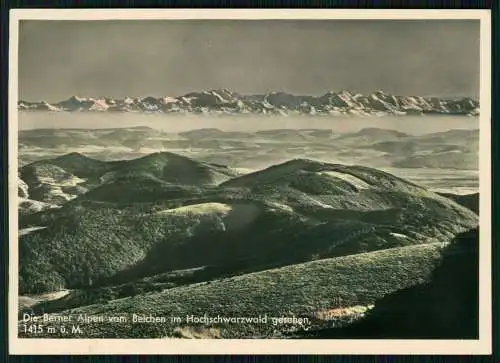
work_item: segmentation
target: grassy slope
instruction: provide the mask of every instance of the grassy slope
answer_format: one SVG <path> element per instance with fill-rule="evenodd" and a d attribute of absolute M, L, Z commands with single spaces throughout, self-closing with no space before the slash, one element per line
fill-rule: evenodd
<path fill-rule="evenodd" d="M 244 275 L 207 283 L 197 284 L 170 289 L 160 293 L 147 294 L 113 301 L 103 305 L 95 305 L 66 311 L 64 314 L 116 315 L 137 313 L 158 316 L 178 316 L 183 318 L 190 314 L 201 316 L 205 314 L 213 315 L 254 317 L 264 313 L 274 317 L 289 316 L 293 314 L 297 316 L 310 316 L 319 310 L 343 306 L 366 305 L 391 292 L 426 281 L 440 260 L 442 244 L 427 244 L 386 250 L 331 259 L 327 259 Z M 118 337 L 122 338 L 161 337 L 172 335 L 177 328 L 186 324 L 133 324 L 129 322 L 120 324 L 98 323 L 91 325 L 79 324 L 85 333 L 82 337 Z M 270 337 L 274 328 L 272 325 L 235 324 L 216 327 L 223 337 L 230 338 L 254 337 L 258 336 Z M 277 330 L 287 330 L 283 326 Z"/>
<path fill-rule="evenodd" d="M 479 330 L 479 233 L 477 228 L 458 235 L 452 243 L 443 250 L 443 261 L 433 272 L 429 282 L 406 288 L 390 294 L 377 301 L 374 309 L 370 311 L 366 318 L 348 327 L 339 329 L 324 329 L 305 333 L 302 337 L 323 339 L 345 337 L 371 339 L 375 338 L 384 339 L 477 339 Z"/>

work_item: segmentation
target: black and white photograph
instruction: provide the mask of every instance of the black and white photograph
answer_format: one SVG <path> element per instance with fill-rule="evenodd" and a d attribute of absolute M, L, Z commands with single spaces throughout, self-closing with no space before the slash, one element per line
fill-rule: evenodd
<path fill-rule="evenodd" d="M 111 11 L 92 16 L 44 15 L 21 10 L 11 25 L 11 60 L 11 78 L 10 163 L 11 254 L 11 326 L 18 349 L 38 345 L 41 351 L 70 351 L 73 342 L 88 354 L 94 340 L 121 347 L 115 351 L 137 353 L 151 341 L 172 352 L 187 346 L 229 347 L 232 343 L 273 345 L 282 342 L 292 349 L 312 349 L 317 344 L 330 353 L 390 340 L 394 350 L 406 341 L 420 342 L 423 350 L 454 342 L 459 348 L 488 352 L 490 319 L 489 111 L 489 17 L 480 11 L 440 17 L 438 12 L 392 12 L 393 16 L 342 16 L 342 10 L 328 16 L 267 15 L 263 9 L 247 19 L 241 11 L 218 17 L 157 10 L 156 16 L 123 17 Z"/>

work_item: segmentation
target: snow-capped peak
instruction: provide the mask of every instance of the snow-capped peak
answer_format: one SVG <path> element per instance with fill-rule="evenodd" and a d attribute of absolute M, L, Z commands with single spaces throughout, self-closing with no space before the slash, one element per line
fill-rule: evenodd
<path fill-rule="evenodd" d="M 432 97 L 408 96 L 399 96 L 388 94 L 382 90 L 378 90 L 368 95 L 353 92 L 345 89 L 338 92 L 330 91 L 319 97 L 303 95 L 296 95 L 281 91 L 273 91 L 265 94 L 241 95 L 227 88 L 223 88 L 197 92 L 193 92 L 177 97 L 168 96 L 158 97 L 126 97 L 121 99 L 107 97 L 87 98 L 74 95 L 63 101 L 56 103 L 18 101 L 19 110 L 28 111 L 33 110 L 48 111 L 104 111 L 162 113 L 178 112 L 191 113 L 227 113 L 231 114 L 250 113 L 283 115 L 300 113 L 307 114 L 380 116 L 386 114 L 404 115 L 409 114 L 448 114 L 477 116 L 479 108 L 479 102 L 469 97 L 463 97 L 459 99 L 448 99 Z"/>

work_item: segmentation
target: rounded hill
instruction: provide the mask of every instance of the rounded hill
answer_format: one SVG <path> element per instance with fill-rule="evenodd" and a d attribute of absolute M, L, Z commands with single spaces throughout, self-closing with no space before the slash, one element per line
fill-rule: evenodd
<path fill-rule="evenodd" d="M 201 162 L 170 153 L 157 153 L 138 159 L 104 163 L 110 168 L 101 178 L 101 185 L 72 200 L 59 209 L 52 209 L 38 213 L 24 223 L 23 228 L 42 227 L 20 238 L 20 288 L 23 293 L 50 291 L 55 288 L 83 288 L 110 283 L 122 283 L 175 270 L 210 266 L 203 278 L 209 279 L 324 258 L 349 255 L 397 247 L 448 241 L 458 233 L 478 226 L 478 216 L 472 211 L 447 198 L 387 173 L 372 168 L 323 163 L 304 159 L 297 159 L 253 173 L 236 177 L 216 186 L 217 178 L 229 178 L 233 171 L 225 167 Z"/>

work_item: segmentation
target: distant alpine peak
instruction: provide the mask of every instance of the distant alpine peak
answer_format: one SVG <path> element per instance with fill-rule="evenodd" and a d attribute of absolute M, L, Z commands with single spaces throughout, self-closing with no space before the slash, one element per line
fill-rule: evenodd
<path fill-rule="evenodd" d="M 408 115 L 456 115 L 475 116 L 479 115 L 479 102 L 470 97 L 454 98 L 447 98 L 392 95 L 380 89 L 366 95 L 343 89 L 337 92 L 329 91 L 321 96 L 297 95 L 282 91 L 274 91 L 264 94 L 242 95 L 228 88 L 220 88 L 188 93 L 177 97 L 169 96 L 161 96 L 127 97 L 123 98 L 101 97 L 93 98 L 74 95 L 62 101 L 55 103 L 48 103 L 44 101 L 30 102 L 22 100 L 18 101 L 18 110 L 24 111 L 79 112 L 85 111 L 92 112 L 114 112 L 207 114 L 237 114 L 294 115 L 300 114 L 311 115 L 330 115 L 334 116 L 343 115 L 361 116 Z"/>
<path fill-rule="evenodd" d="M 342 90 L 338 93 L 344 95 L 348 96 L 352 96 L 354 93 L 348 90 L 342 89 L 344 90 Z M 333 95 L 336 92 L 332 92 Z"/>
<path fill-rule="evenodd" d="M 75 95 L 72 96 L 67 99 L 68 101 L 72 101 L 83 102 L 88 100 L 87 98 L 79 97 Z"/>

